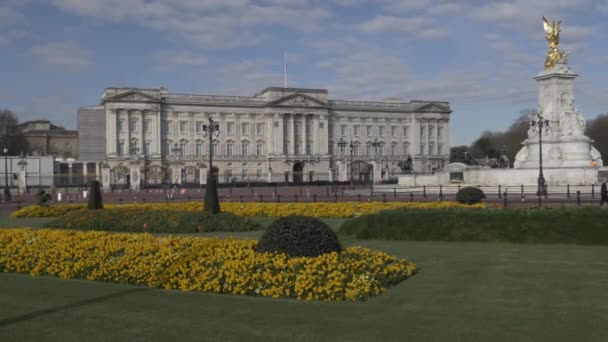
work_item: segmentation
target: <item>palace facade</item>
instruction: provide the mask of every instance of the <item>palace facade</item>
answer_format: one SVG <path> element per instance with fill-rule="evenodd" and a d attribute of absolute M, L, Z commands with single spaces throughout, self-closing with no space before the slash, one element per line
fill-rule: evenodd
<path fill-rule="evenodd" d="M 191 183 L 205 183 L 210 149 L 213 149 L 213 164 L 221 182 L 241 181 L 278 182 L 334 180 L 349 180 L 351 169 L 355 180 L 364 178 L 385 179 L 400 173 L 408 158 L 414 172 L 429 172 L 448 164 L 450 145 L 449 121 L 451 111 L 448 102 L 411 101 L 407 102 L 391 99 L 380 102 L 329 100 L 328 90 L 270 87 L 251 97 L 243 96 L 192 95 L 172 94 L 161 87 L 153 89 L 129 88 L 108 88 L 104 90 L 100 106 L 79 109 L 79 129 L 91 131 L 80 136 L 81 158 L 104 163 L 104 184 L 134 183 L 157 184 L 166 182 Z M 219 135 L 210 138 L 204 135 L 204 128 L 212 118 L 219 126 Z M 100 129 L 104 131 L 105 141 L 99 138 Z M 351 141 L 353 162 L 351 166 Z"/>

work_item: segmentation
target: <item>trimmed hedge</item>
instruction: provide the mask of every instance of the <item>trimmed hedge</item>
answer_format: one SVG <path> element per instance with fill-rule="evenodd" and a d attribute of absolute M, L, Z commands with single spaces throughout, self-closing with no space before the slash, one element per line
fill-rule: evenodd
<path fill-rule="evenodd" d="M 486 198 L 485 194 L 481 189 L 474 187 L 466 187 L 459 190 L 456 195 L 456 200 L 460 203 L 469 205 L 481 203 L 482 199 Z"/>
<path fill-rule="evenodd" d="M 341 248 L 336 234 L 327 224 L 320 220 L 315 218 L 299 216 L 293 216 L 276 219 L 266 230 L 258 242 L 257 252 L 284 253 L 291 257 L 297 257 L 301 256 L 314 257 L 324 254 L 334 252 L 340 252 Z"/>
<path fill-rule="evenodd" d="M 583 208 L 561 209 L 544 208 L 540 209 L 488 209 L 473 210 L 454 209 L 389 211 L 367 215 L 347 221 L 341 226 L 339 233 L 353 236 L 360 239 L 406 240 L 421 241 L 437 240 L 442 241 L 487 241 L 521 243 L 535 243 L 548 244 L 555 243 L 578 244 L 608 244 L 608 210 L 600 208 Z"/>
<path fill-rule="evenodd" d="M 242 231 L 263 230 L 262 226 L 248 219 L 228 213 L 217 214 L 213 215 L 209 213 L 188 211 L 166 210 L 132 209 L 114 208 L 110 209 L 88 210 L 73 211 L 48 223 L 47 227 L 83 230 L 90 230 L 132 232 L 177 233 L 189 233 L 223 231 L 227 232 L 236 231 Z"/>

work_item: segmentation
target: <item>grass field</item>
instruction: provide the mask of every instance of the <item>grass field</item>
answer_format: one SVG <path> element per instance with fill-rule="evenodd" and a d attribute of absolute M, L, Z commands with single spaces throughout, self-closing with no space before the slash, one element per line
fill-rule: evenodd
<path fill-rule="evenodd" d="M 366 246 L 410 259 L 423 267 L 420 273 L 368 302 L 346 303 L 327 303 L 180 292 L 80 280 L 64 280 L 15 274 L 0 274 L 0 341 L 265 341 L 280 340 L 305 341 L 608 341 L 608 246 L 530 245 L 487 243 L 378 241 L 357 241 L 349 238 L 345 243 Z"/>

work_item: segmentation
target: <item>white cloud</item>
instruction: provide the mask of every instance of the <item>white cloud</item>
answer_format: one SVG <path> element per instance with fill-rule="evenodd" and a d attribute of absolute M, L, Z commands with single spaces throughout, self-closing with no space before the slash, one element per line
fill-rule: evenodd
<path fill-rule="evenodd" d="M 394 32 L 401 32 L 408 33 L 420 39 L 434 39 L 446 37 L 449 32 L 445 29 L 437 26 L 432 18 L 420 16 L 408 17 L 402 17 L 378 15 L 376 17 L 359 25 L 360 30 L 367 33 Z"/>
<path fill-rule="evenodd" d="M 263 41 L 265 36 L 258 29 L 262 27 L 275 26 L 305 32 L 320 30 L 331 17 L 333 13 L 321 3 L 299 0 L 295 2 L 279 0 L 263 0 L 263 5 L 246 0 L 225 1 L 219 0 L 174 0 L 170 2 L 162 0 L 53 0 L 53 4 L 62 10 L 79 15 L 108 21 L 133 22 L 188 41 L 204 48 L 221 48 L 256 45 Z"/>
<path fill-rule="evenodd" d="M 90 52 L 80 46 L 77 42 L 70 40 L 64 41 L 52 42 L 37 46 L 36 46 L 31 49 L 32 53 L 43 61 L 47 65 L 60 67 L 69 70 L 76 71 L 86 69 L 94 65 L 92 61 L 91 62 Z"/>
<path fill-rule="evenodd" d="M 176 52 L 162 52 L 157 54 L 157 58 L 161 67 L 172 66 L 202 66 L 207 64 L 208 60 L 204 55 L 200 54 L 195 54 L 191 52 L 187 51 L 180 51 Z"/>

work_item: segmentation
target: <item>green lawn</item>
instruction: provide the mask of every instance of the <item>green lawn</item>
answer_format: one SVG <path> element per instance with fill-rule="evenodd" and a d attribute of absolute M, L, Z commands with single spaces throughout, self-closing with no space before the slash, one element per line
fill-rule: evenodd
<path fill-rule="evenodd" d="M 346 303 L 304 302 L 299 301 L 170 291 L 96 282 L 31 277 L 27 275 L 0 274 L 0 341 L 229 341 L 276 340 L 309 341 L 608 341 L 608 246 L 550 245 L 524 245 L 493 243 L 462 243 L 383 241 L 358 241 L 350 239 L 344 243 L 362 245 L 411 259 L 423 267 L 420 273 L 368 302 Z"/>

